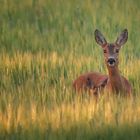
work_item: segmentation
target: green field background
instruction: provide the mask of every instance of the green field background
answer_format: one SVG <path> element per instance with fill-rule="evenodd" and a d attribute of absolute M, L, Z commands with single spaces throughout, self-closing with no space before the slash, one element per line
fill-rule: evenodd
<path fill-rule="evenodd" d="M 53 140 L 88 140 L 99 139 L 97 140 L 129 139 L 140 140 L 140 50 L 140 0 L 0 0 L 0 139 L 27 140 L 36 140 L 40 139 Z M 90 97 L 86 94 L 79 96 L 72 90 L 72 83 L 75 78 L 82 73 L 93 71 L 108 73 L 104 62 L 102 50 L 96 43 L 94 37 L 94 32 L 96 28 L 102 32 L 108 42 L 115 42 L 116 38 L 124 28 L 127 28 L 129 35 L 127 43 L 123 46 L 120 52 L 120 59 L 119 67 L 121 74 L 125 76 L 130 82 L 133 88 L 133 96 L 134 100 L 128 100 L 121 97 L 102 97 L 97 104 L 92 97 Z"/>

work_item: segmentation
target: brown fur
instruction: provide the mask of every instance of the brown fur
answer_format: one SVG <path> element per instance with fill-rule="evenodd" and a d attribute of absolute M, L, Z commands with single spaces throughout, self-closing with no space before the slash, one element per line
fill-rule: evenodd
<path fill-rule="evenodd" d="M 104 88 L 107 82 L 108 77 L 107 75 L 103 75 L 99 73 L 93 72 L 89 72 L 91 73 L 86 73 L 82 75 L 81 75 L 74 81 L 73 86 L 75 90 L 79 93 L 84 92 L 82 91 L 86 91 L 90 93 L 88 94 L 97 95 L 100 89 L 101 91 L 103 87 Z"/>
<path fill-rule="evenodd" d="M 109 72 L 108 81 L 106 85 L 106 90 L 107 90 L 112 93 L 112 92 L 117 94 L 121 94 L 127 96 L 131 96 L 132 89 L 130 84 L 126 78 L 124 76 L 120 75 L 118 68 L 115 67 L 111 69 L 109 67 L 108 70 Z"/>

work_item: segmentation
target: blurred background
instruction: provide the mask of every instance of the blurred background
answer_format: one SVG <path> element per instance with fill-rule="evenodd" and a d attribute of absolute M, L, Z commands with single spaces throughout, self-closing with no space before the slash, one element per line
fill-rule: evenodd
<path fill-rule="evenodd" d="M 140 29 L 140 0 L 68 0 L 0 0 L 0 139 L 59 139 L 99 139 L 116 139 L 121 138 L 125 139 L 134 137 L 139 139 L 139 125 L 133 126 L 127 129 L 129 125 L 134 123 L 139 124 L 140 104 L 139 98 L 140 88 L 139 84 L 140 80 Z M 79 75 L 86 72 L 95 71 L 105 73 L 107 72 L 104 62 L 102 50 L 96 43 L 94 37 L 94 33 L 95 29 L 99 29 L 104 35 L 108 42 L 115 42 L 117 37 L 124 28 L 127 28 L 129 35 L 127 43 L 123 46 L 120 52 L 120 61 L 119 65 L 120 71 L 129 80 L 133 87 L 133 93 L 135 97 L 135 101 L 133 104 L 122 99 L 110 100 L 107 102 L 103 98 L 98 104 L 98 109 L 94 104 L 92 99 L 86 95 L 80 99 L 72 89 L 72 81 Z"/>

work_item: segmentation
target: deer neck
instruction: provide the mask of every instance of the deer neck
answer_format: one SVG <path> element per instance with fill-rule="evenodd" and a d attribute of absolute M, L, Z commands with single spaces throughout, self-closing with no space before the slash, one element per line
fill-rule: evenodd
<path fill-rule="evenodd" d="M 123 87 L 122 79 L 120 74 L 119 71 L 118 66 L 114 66 L 116 67 L 108 67 L 109 78 L 108 82 L 109 86 L 113 92 L 120 93 L 118 92 L 122 91 Z"/>

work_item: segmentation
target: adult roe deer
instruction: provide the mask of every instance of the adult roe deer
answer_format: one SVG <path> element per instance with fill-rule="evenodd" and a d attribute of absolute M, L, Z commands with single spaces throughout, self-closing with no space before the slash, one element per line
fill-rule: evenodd
<path fill-rule="evenodd" d="M 108 71 L 108 75 L 104 75 L 99 73 L 93 72 L 84 74 L 80 76 L 74 81 L 73 85 L 75 89 L 77 92 L 88 91 L 93 94 L 96 95 L 103 90 L 105 90 L 110 93 L 120 94 L 124 95 L 129 96 L 131 95 L 132 89 L 130 84 L 127 79 L 120 74 L 118 67 L 119 62 L 118 58 L 119 54 L 119 49 L 120 51 L 121 46 L 125 44 L 128 38 L 128 33 L 127 29 L 124 29 L 118 37 L 115 43 L 108 43 L 100 31 L 96 29 L 95 32 L 95 39 L 97 43 L 101 46 L 103 50 L 105 63 L 107 67 Z"/>

